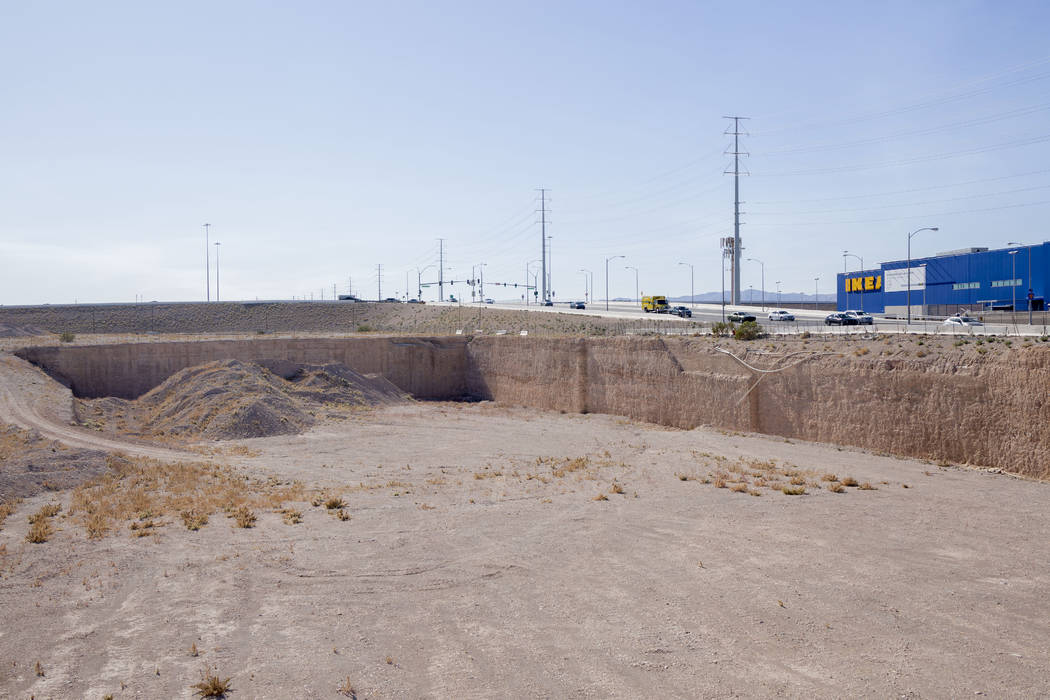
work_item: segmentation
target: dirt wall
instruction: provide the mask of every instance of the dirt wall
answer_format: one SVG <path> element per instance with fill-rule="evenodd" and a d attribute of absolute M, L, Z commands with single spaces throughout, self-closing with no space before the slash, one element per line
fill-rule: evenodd
<path fill-rule="evenodd" d="M 49 347 L 32 347 L 16 351 L 17 355 L 39 366 L 71 388 L 76 396 L 87 398 L 113 396 L 130 399 L 140 396 L 180 370 L 216 360 L 235 359 L 244 361 L 279 360 L 313 364 L 342 363 L 362 374 L 380 374 L 404 391 L 418 398 L 433 399 L 458 398 L 466 392 L 466 340 L 461 338 L 355 337 L 336 339 L 266 339 Z"/>
<path fill-rule="evenodd" d="M 1047 479 L 1050 471 L 1050 348 L 1016 349 L 993 356 L 946 355 L 933 358 L 890 359 L 813 351 L 793 356 L 747 351 L 740 359 L 755 368 L 786 369 L 761 373 L 718 351 L 709 339 L 669 338 L 556 339 L 476 338 L 468 345 L 470 392 L 499 402 L 558 410 L 607 413 L 684 428 L 706 425 L 861 447 L 894 454 L 994 467 Z"/>

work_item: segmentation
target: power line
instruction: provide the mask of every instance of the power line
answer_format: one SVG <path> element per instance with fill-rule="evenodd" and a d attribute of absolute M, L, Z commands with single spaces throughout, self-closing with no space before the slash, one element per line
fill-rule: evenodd
<path fill-rule="evenodd" d="M 877 223 L 934 217 L 1005 210 L 1050 204 L 1050 199 L 1038 201 L 992 207 L 920 214 L 906 216 L 875 219 L 844 221 L 802 222 L 775 222 L 765 223 L 755 222 L 752 226 L 813 226 L 859 224 Z"/>

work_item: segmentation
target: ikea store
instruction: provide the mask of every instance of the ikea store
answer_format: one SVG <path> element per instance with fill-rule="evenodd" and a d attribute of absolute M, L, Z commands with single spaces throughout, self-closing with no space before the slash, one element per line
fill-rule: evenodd
<path fill-rule="evenodd" d="M 1050 243 L 999 249 L 971 248 L 946 252 L 930 257 L 903 260 L 882 263 L 878 269 L 838 274 L 837 286 L 837 310 L 855 309 L 894 316 L 905 316 L 910 302 L 912 315 L 946 316 L 960 312 L 975 313 L 984 310 L 1026 310 L 1040 311 L 1046 308 L 1047 283 L 1050 278 Z"/>

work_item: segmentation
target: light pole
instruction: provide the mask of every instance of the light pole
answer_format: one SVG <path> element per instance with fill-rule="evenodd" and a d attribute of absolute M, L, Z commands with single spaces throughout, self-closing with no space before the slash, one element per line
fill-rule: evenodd
<path fill-rule="evenodd" d="M 584 275 L 585 300 L 585 302 L 589 301 L 588 288 L 588 276 L 585 270 L 580 269 L 578 272 Z"/>
<path fill-rule="evenodd" d="M 781 288 L 780 290 L 781 281 L 776 281 L 775 283 L 777 287 L 778 308 L 779 307 L 781 306 Z"/>
<path fill-rule="evenodd" d="M 626 257 L 623 255 L 617 255 L 613 256 L 605 257 L 605 269 L 606 303 L 606 310 L 609 311 L 609 262 L 614 259 Z"/>
<path fill-rule="evenodd" d="M 694 268 L 693 264 L 688 263 L 684 262 L 678 262 L 678 265 L 686 265 L 690 267 L 691 292 L 690 297 L 690 306 L 695 308 L 695 298 L 694 275 Z"/>
<path fill-rule="evenodd" d="M 594 302 L 593 287 L 593 272 L 586 269 L 581 268 L 579 272 L 585 272 L 589 277 L 589 299 L 592 304 Z"/>
<path fill-rule="evenodd" d="M 765 311 L 764 285 L 764 262 L 758 259 L 752 258 L 747 258 L 748 261 L 758 262 L 761 267 L 762 304 L 762 310 Z"/>
<path fill-rule="evenodd" d="M 845 275 L 846 261 L 846 257 L 852 257 L 857 259 L 860 263 L 860 272 L 864 271 L 863 257 L 844 251 L 843 255 L 844 259 L 844 275 Z M 861 293 L 861 311 L 864 312 L 864 306 L 863 287 Z M 847 304 L 848 306 L 848 293 L 846 293 Z M 925 283 L 924 285 L 924 293 L 925 291 Z M 845 276 L 844 277 L 844 285 L 845 283 Z"/>
<path fill-rule="evenodd" d="M 640 303 L 639 293 L 638 291 L 639 287 L 638 268 L 630 266 L 625 266 L 625 269 L 633 270 L 635 272 L 636 284 L 636 303 Z"/>
<path fill-rule="evenodd" d="M 907 324 L 910 325 L 911 317 L 911 306 L 910 302 L 911 282 L 911 255 L 910 250 L 912 237 L 922 231 L 938 231 L 939 227 L 923 227 L 908 234 L 908 252 L 907 275 Z"/>
<path fill-rule="evenodd" d="M 1031 246 L 1028 246 L 1028 274 L 1026 287 L 1030 294 L 1032 291 L 1031 262 Z M 1032 299 L 1026 296 L 1028 306 L 1029 318 L 1029 325 L 1032 325 Z M 1025 245 L 1027 244 L 1016 242 L 1009 242 L 1008 245 Z"/>
<path fill-rule="evenodd" d="M 1014 250 L 1009 252 L 1012 264 L 1012 277 L 1010 281 L 1012 292 L 1012 305 L 1011 309 L 1012 321 L 1016 326 L 1016 255 L 1019 250 Z"/>
<path fill-rule="evenodd" d="M 219 302 L 219 280 L 220 282 L 219 273 L 219 250 L 220 242 L 215 242 L 216 258 L 216 301 Z"/>
<path fill-rule="evenodd" d="M 203 226 L 206 236 L 206 301 L 210 301 L 210 252 L 209 237 L 210 223 L 205 223 Z"/>

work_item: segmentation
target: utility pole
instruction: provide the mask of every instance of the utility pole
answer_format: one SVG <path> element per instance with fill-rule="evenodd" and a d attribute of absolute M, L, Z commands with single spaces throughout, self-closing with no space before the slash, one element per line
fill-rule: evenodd
<path fill-rule="evenodd" d="M 740 304 L 740 252 L 741 248 L 740 229 L 740 209 L 739 186 L 740 167 L 739 160 L 741 155 L 750 155 L 745 152 L 741 152 L 739 148 L 739 137 L 742 133 L 739 128 L 740 119 L 747 120 L 749 117 L 731 116 L 726 116 L 725 119 L 732 119 L 734 123 L 732 131 L 726 130 L 725 135 L 734 135 L 733 150 L 727 151 L 725 155 L 734 155 L 733 170 L 726 170 L 724 174 L 734 174 L 734 238 L 731 285 L 732 285 L 731 303 Z"/>
<path fill-rule="evenodd" d="M 206 238 L 206 301 L 210 301 L 210 254 L 209 235 L 210 223 L 205 223 L 203 226 L 205 230 Z"/>
<path fill-rule="evenodd" d="M 439 279 L 438 283 L 439 289 L 439 301 L 444 301 L 443 288 L 443 248 L 444 238 L 439 238 Z"/>
<path fill-rule="evenodd" d="M 547 189 L 543 188 L 538 188 L 541 194 L 541 262 L 542 296 L 543 301 L 546 302 L 548 296 L 547 273 L 547 245 L 546 226 L 547 222 L 546 218 L 545 195 Z"/>
<path fill-rule="evenodd" d="M 219 250 L 220 242 L 215 242 L 216 258 L 216 300 L 218 303 L 219 299 Z"/>
<path fill-rule="evenodd" d="M 377 264 L 377 270 L 378 292 L 377 301 L 382 301 L 381 287 L 382 279 L 382 264 Z"/>

